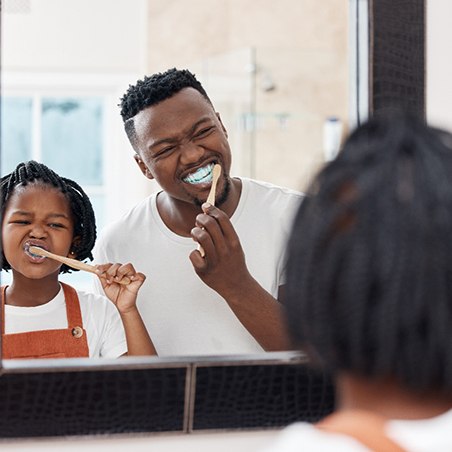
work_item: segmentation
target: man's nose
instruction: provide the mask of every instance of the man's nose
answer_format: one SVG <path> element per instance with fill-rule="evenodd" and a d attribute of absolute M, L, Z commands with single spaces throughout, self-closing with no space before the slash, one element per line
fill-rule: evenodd
<path fill-rule="evenodd" d="M 203 147 L 196 144 L 191 141 L 188 141 L 182 144 L 181 155 L 181 163 L 185 164 L 199 161 L 205 151 Z"/>

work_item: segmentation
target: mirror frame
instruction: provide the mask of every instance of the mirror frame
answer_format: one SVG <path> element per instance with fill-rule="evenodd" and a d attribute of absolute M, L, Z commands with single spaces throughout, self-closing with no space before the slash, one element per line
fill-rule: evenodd
<path fill-rule="evenodd" d="M 184 433 L 278 428 L 298 420 L 315 422 L 331 412 L 334 406 L 334 388 L 327 373 L 311 369 L 305 356 L 295 352 L 274 352 L 258 355 L 177 359 L 149 357 L 141 358 L 132 357 L 114 360 L 94 360 L 87 358 L 21 361 L 15 360 L 3 361 L 0 380 L 0 439 L 23 437 L 57 437 L 79 435 L 97 435 L 155 433 Z"/>
<path fill-rule="evenodd" d="M 334 389 L 328 374 L 310 369 L 305 355 L 293 351 L 255 355 L 208 357 L 191 357 L 183 359 L 155 358 L 133 358 L 110 360 L 71 359 L 38 361 L 0 361 L 0 439 L 19 437 L 40 437 L 97 434 L 129 434 L 157 432 L 183 432 L 277 428 L 297 420 L 314 421 L 330 413 L 334 407 Z M 360 124 L 370 115 L 383 113 L 396 108 L 405 108 L 425 118 L 425 0 L 350 0 L 352 71 L 354 75 L 351 87 L 356 124 Z"/>
<path fill-rule="evenodd" d="M 361 3 L 368 3 L 369 18 L 368 22 L 369 34 L 368 40 L 369 54 L 369 77 L 368 81 L 369 91 L 369 112 L 374 115 L 384 114 L 393 110 L 402 109 L 424 118 L 426 114 L 426 65 L 426 0 L 365 0 Z"/>

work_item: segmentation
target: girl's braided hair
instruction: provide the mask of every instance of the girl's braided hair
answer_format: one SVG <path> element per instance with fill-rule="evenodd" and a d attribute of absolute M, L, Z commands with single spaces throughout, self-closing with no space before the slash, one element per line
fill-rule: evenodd
<path fill-rule="evenodd" d="M 71 180 L 60 176 L 43 164 L 32 160 L 18 164 L 15 170 L 0 179 L 0 201 L 2 219 L 9 198 L 17 186 L 25 186 L 36 182 L 45 184 L 56 188 L 62 192 L 68 200 L 73 215 L 74 225 L 74 237 L 78 237 L 81 239 L 75 243 L 72 248 L 78 260 L 93 259 L 92 252 L 96 238 L 96 228 L 94 212 L 90 201 L 88 197 L 81 187 L 75 182 Z M 11 268 L 2 251 L 2 270 L 8 270 Z M 60 273 L 67 273 L 74 270 L 64 264 L 60 268 Z"/>
<path fill-rule="evenodd" d="M 396 378 L 401 384 L 416 390 L 436 389 L 452 393 L 452 134 L 428 126 L 421 120 L 401 114 L 385 118 L 374 118 L 352 133 L 336 160 L 327 165 L 319 174 L 310 189 L 311 194 L 304 200 L 297 213 L 288 247 L 288 269 L 286 293 L 287 320 L 292 337 L 299 346 L 311 348 L 322 362 L 334 372 L 343 371 L 371 378 Z"/>

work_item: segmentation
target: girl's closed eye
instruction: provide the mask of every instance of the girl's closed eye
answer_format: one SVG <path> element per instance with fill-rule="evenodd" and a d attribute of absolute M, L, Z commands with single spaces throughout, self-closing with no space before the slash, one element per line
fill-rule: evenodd
<path fill-rule="evenodd" d="M 66 225 L 59 223 L 49 223 L 48 226 L 52 228 L 58 229 L 59 228 L 67 228 Z"/>

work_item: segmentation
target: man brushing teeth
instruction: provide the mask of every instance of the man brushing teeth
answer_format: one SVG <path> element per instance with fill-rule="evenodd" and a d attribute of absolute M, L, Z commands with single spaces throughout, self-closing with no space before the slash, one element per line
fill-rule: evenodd
<path fill-rule="evenodd" d="M 212 185 L 214 162 L 200 168 L 183 178 L 183 182 L 194 186 L 204 192 L 202 194 L 193 198 L 194 203 L 200 207 L 201 207 L 208 197 L 204 194 L 206 189 L 208 194 Z M 217 188 L 217 193 L 215 197 L 215 203 L 217 206 L 221 206 L 227 198 L 230 187 L 230 180 L 227 178 L 221 191 Z"/>
<path fill-rule="evenodd" d="M 118 221 L 107 228 L 98 241 L 94 254 L 98 261 L 132 261 L 149 277 L 141 289 L 138 301 L 140 311 L 160 356 L 200 355 L 249 353 L 287 349 L 288 345 L 282 322 L 282 308 L 279 302 L 284 282 L 284 259 L 286 238 L 295 212 L 303 196 L 298 192 L 245 178 L 230 177 L 231 155 L 226 129 L 203 87 L 190 71 L 173 69 L 144 78 L 129 88 L 120 103 L 126 132 L 135 152 L 134 158 L 145 177 L 156 180 L 162 190 L 145 199 Z M 212 182 L 214 164 L 222 166 L 216 189 L 215 207 L 206 203 Z M 193 240 L 203 247 L 206 256 L 202 257 Z"/>

